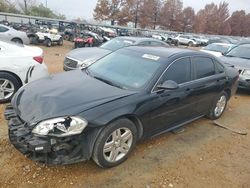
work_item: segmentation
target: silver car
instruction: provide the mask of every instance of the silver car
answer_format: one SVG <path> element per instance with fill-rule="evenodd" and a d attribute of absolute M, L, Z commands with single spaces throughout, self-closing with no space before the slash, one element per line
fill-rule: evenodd
<path fill-rule="evenodd" d="M 63 70 L 67 71 L 84 68 L 87 67 L 99 59 L 121 48 L 134 45 L 145 46 L 161 46 L 168 47 L 169 45 L 159 40 L 151 38 L 135 37 L 117 37 L 101 45 L 100 47 L 82 48 L 75 49 L 69 52 L 66 56 L 64 61 L 64 65 Z"/>
<path fill-rule="evenodd" d="M 29 38 L 28 38 L 26 33 L 21 31 L 18 31 L 10 27 L 0 24 L 0 40 L 5 41 L 10 41 L 23 44 L 28 44 L 30 43 Z"/>

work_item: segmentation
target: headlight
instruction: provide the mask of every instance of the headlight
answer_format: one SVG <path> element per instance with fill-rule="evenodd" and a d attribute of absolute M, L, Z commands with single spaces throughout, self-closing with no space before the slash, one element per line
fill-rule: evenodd
<path fill-rule="evenodd" d="M 250 70 L 244 70 L 242 74 L 245 75 L 249 75 L 250 77 Z"/>
<path fill-rule="evenodd" d="M 82 119 L 78 117 L 60 117 L 58 118 L 50 119 L 39 123 L 32 131 L 32 133 L 43 136 L 49 135 L 48 136 L 64 137 L 67 136 L 76 135 L 82 133 L 82 132 L 87 125 L 89 123 L 84 119 Z"/>

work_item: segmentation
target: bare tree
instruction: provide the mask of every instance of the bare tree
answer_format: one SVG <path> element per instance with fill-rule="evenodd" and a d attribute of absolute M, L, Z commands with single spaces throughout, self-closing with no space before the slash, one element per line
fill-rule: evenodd
<path fill-rule="evenodd" d="M 29 14 L 30 10 L 31 7 L 35 5 L 36 5 L 36 1 L 34 0 L 18 0 L 18 4 L 21 10 L 24 14 Z"/>
<path fill-rule="evenodd" d="M 97 20 L 103 21 L 104 20 L 109 20 L 111 21 L 111 25 L 114 25 L 115 21 L 116 21 L 119 19 L 119 15 L 122 8 L 124 4 L 124 0 L 98 0 L 96 7 L 94 10 L 94 18 Z"/>
<path fill-rule="evenodd" d="M 167 0 L 161 10 L 161 24 L 164 28 L 176 31 L 181 31 L 182 23 L 182 14 L 183 4 L 181 0 Z"/>
<path fill-rule="evenodd" d="M 187 7 L 183 10 L 182 17 L 183 15 L 182 26 L 182 31 L 185 32 L 192 32 L 193 30 L 194 25 L 195 21 L 195 12 L 193 8 L 191 7 Z"/>

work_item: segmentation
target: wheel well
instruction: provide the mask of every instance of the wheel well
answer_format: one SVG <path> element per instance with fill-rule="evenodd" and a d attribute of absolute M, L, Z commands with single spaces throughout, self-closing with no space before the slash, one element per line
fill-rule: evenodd
<path fill-rule="evenodd" d="M 225 89 L 226 94 L 227 93 L 229 99 L 231 96 L 231 91 L 228 87 L 227 89 Z"/>
<path fill-rule="evenodd" d="M 15 77 L 20 85 L 20 87 L 24 85 L 23 84 L 19 76 L 18 76 L 14 73 L 7 71 L 0 71 L 1 72 L 10 74 Z"/>
<path fill-rule="evenodd" d="M 143 127 L 141 122 L 136 116 L 130 115 L 132 116 L 126 116 L 126 118 L 133 122 L 137 129 L 138 133 L 138 139 L 142 138 L 143 134 Z"/>
<path fill-rule="evenodd" d="M 15 37 L 10 40 L 12 41 L 16 39 L 20 40 L 23 44 L 23 42 L 22 39 L 17 37 Z"/>

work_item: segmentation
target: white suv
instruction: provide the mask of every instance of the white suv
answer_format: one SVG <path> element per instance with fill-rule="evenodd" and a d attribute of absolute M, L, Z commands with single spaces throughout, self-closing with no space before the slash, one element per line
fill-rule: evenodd
<path fill-rule="evenodd" d="M 200 45 L 200 43 L 196 41 L 196 40 L 191 37 L 193 36 L 185 35 L 179 35 L 174 39 L 178 40 L 178 43 L 184 45 L 192 46 L 196 46 Z"/>

